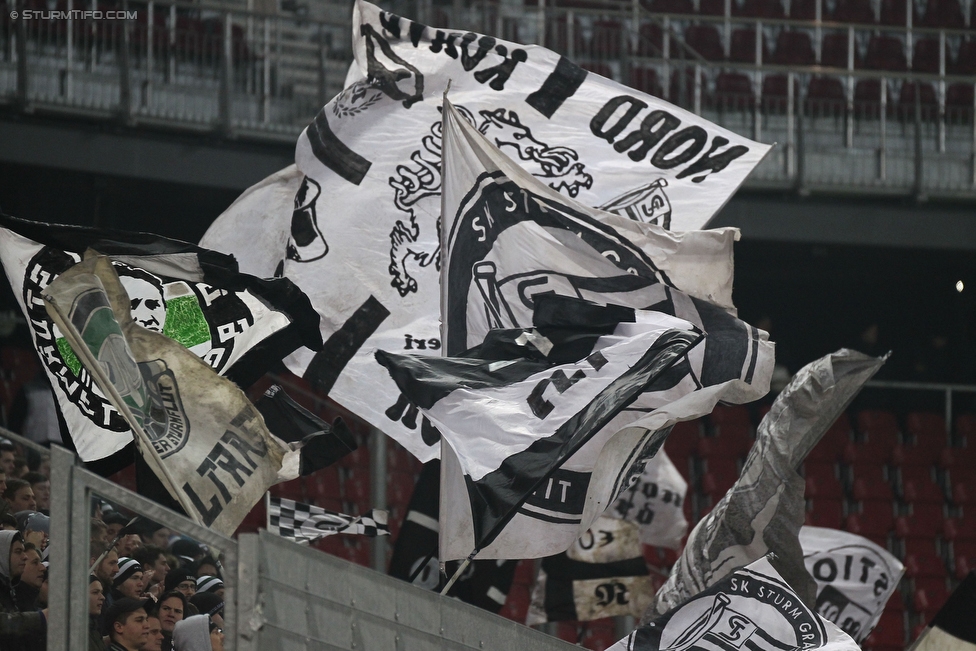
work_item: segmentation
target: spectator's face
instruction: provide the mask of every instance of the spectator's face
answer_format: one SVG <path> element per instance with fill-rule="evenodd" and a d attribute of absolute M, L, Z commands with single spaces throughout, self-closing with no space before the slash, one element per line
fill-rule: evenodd
<path fill-rule="evenodd" d="M 39 590 L 43 581 L 44 567 L 41 563 L 40 555 L 37 550 L 31 550 L 26 552 L 27 556 L 26 564 L 21 577 L 21 582 L 31 586 Z"/>
<path fill-rule="evenodd" d="M 191 579 L 186 579 L 180 583 L 176 586 L 176 590 L 180 591 L 189 600 L 196 592 L 196 584 L 195 580 Z"/>
<path fill-rule="evenodd" d="M 50 500 L 51 488 L 50 481 L 45 481 L 36 483 L 31 485 L 38 510 L 45 511 L 50 511 Z"/>
<path fill-rule="evenodd" d="M 127 648 L 134 649 L 143 649 L 148 642 L 150 627 L 149 629 L 148 617 L 144 609 L 139 609 L 129 614 L 124 623 L 118 622 L 113 624 L 116 639 L 124 644 Z"/>
<path fill-rule="evenodd" d="M 118 523 L 113 524 L 107 524 L 107 537 L 109 542 L 115 539 L 123 527 L 125 525 Z"/>
<path fill-rule="evenodd" d="M 137 571 L 116 588 L 123 596 L 138 599 L 142 592 L 144 587 L 143 582 L 143 572 Z"/>
<path fill-rule="evenodd" d="M 160 554 L 152 565 L 153 574 L 152 583 L 165 582 L 166 576 L 170 569 L 168 562 L 163 554 Z"/>
<path fill-rule="evenodd" d="M 212 651 L 223 651 L 224 647 L 223 645 L 224 637 L 222 630 L 219 628 L 213 628 L 210 632 L 211 647 Z"/>
<path fill-rule="evenodd" d="M 176 624 L 184 618 L 183 606 L 182 601 L 173 597 L 171 597 L 161 602 L 159 609 L 159 616 L 163 631 L 171 635 Z"/>
<path fill-rule="evenodd" d="M 222 599 L 224 599 L 225 588 L 223 587 L 219 587 L 215 592 L 216 595 Z"/>
<path fill-rule="evenodd" d="M 142 542 L 138 534 L 130 534 L 121 539 L 118 544 L 120 555 L 130 557 L 134 556 L 134 552 L 142 546 Z"/>
<path fill-rule="evenodd" d="M 42 583 L 37 601 L 38 605 L 48 606 L 48 594 L 49 584 L 48 580 L 44 579 Z"/>
<path fill-rule="evenodd" d="M 17 582 L 21 577 L 24 571 L 27 561 L 27 554 L 22 541 L 18 540 L 11 545 L 9 558 L 10 578 L 12 583 Z"/>
<path fill-rule="evenodd" d="M 6 475 L 11 477 L 13 476 L 15 455 L 14 451 L 0 451 L 0 469 L 2 469 Z"/>
<path fill-rule="evenodd" d="M 152 533 L 150 544 L 165 550 L 168 546 L 168 544 L 171 533 L 168 528 L 163 527 Z"/>
<path fill-rule="evenodd" d="M 102 585 L 100 581 L 93 581 L 89 586 L 88 594 L 89 596 L 89 614 L 95 616 L 100 615 L 105 599 Z"/>
<path fill-rule="evenodd" d="M 196 571 L 196 575 L 198 578 L 204 576 L 218 576 L 217 568 L 212 564 L 207 563 L 207 564 L 200 565 Z"/>
<path fill-rule="evenodd" d="M 148 618 L 149 626 L 149 635 L 148 642 L 142 651 L 161 651 L 164 637 L 162 632 L 160 620 L 155 617 L 151 616 Z"/>
<path fill-rule="evenodd" d="M 109 551 L 100 564 L 96 567 L 95 576 L 104 582 L 110 583 L 112 578 L 119 570 L 118 560 L 119 556 L 114 549 Z"/>
<path fill-rule="evenodd" d="M 33 492 L 30 486 L 24 486 L 14 494 L 14 495 L 9 501 L 12 511 L 15 513 L 22 511 L 36 511 L 37 507 Z"/>
<path fill-rule="evenodd" d="M 0 466 L 0 493 L 6 491 L 6 474 L 4 469 Z"/>
<path fill-rule="evenodd" d="M 50 457 L 44 457 L 41 462 L 38 468 L 38 472 L 42 474 L 47 477 L 51 477 Z"/>

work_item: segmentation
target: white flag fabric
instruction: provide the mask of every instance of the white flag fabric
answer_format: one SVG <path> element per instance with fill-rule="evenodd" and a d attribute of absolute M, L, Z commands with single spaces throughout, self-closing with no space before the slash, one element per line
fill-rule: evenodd
<path fill-rule="evenodd" d="M 154 473 L 193 520 L 225 535 L 231 535 L 254 505 L 276 481 L 283 457 L 279 446 L 270 435 L 259 412 L 234 383 L 217 375 L 210 366 L 175 340 L 136 324 L 130 313 L 130 300 L 109 258 L 95 255 L 69 268 L 41 292 L 49 314 L 88 373 L 135 433 L 138 450 Z"/>
<path fill-rule="evenodd" d="M 631 485 L 623 490 L 611 508 L 606 512 L 606 516 L 626 520 L 639 526 L 639 539 L 642 544 L 673 549 L 681 549 L 682 540 L 688 529 L 688 523 L 682 507 L 687 496 L 687 484 L 662 447 L 656 455 L 647 461 L 643 472 Z"/>
<path fill-rule="evenodd" d="M 816 587 L 804 566 L 798 535 L 805 518 L 804 481 L 798 470 L 805 458 L 864 385 L 886 361 L 843 348 L 803 367 L 776 399 L 757 429 L 757 436 L 738 480 L 707 516 L 695 526 L 667 581 L 656 594 L 654 603 L 645 615 L 645 620 L 651 620 L 719 581 L 735 568 L 748 564 L 772 551 L 775 555 L 774 564 L 804 602 L 812 608 L 815 603 Z"/>
<path fill-rule="evenodd" d="M 248 387 L 286 355 L 300 346 L 321 346 L 318 317 L 306 297 L 287 279 L 265 280 L 239 273 L 236 263 L 228 256 L 187 243 L 148 234 L 39 223 L 0 215 L 0 261 L 29 325 L 33 341 L 64 418 L 73 445 L 83 462 L 100 460 L 119 452 L 134 441 L 129 425 L 83 369 L 64 336 L 47 313 L 41 295 L 50 282 L 81 260 L 89 246 L 110 257 L 130 299 L 131 318 L 141 326 L 172 338 L 208 363 L 217 373 Z"/>
<path fill-rule="evenodd" d="M 532 593 L 530 605 L 525 623 L 530 626 L 557 621 L 589 621 L 609 617 L 629 615 L 639 617 L 648 605 L 653 593 L 652 582 L 642 552 L 637 525 L 616 518 L 601 517 L 576 541 L 563 553 L 543 559 Z"/>
<path fill-rule="evenodd" d="M 611 306 L 600 306 L 555 296 L 536 300 L 535 329 L 495 330 L 482 346 L 460 357 L 409 356 L 378 352 L 377 359 L 387 367 L 403 393 L 420 408 L 442 439 L 439 558 L 443 561 L 467 558 L 474 550 L 480 558 L 533 558 L 562 552 L 588 528 L 600 513 L 583 520 L 585 501 L 594 499 L 590 471 L 600 448 L 590 451 L 591 468 L 565 462 L 588 445 L 612 418 L 705 337 L 690 324 L 667 315 Z M 628 479 L 640 456 L 654 454 L 638 448 L 630 461 L 613 471 L 614 481 L 598 499 L 608 504 Z M 662 434 L 653 450 L 663 442 Z"/>
<path fill-rule="evenodd" d="M 816 609 L 821 616 L 835 623 L 858 642 L 862 642 L 875 627 L 890 597 L 897 589 L 905 569 L 902 563 L 884 548 L 858 535 L 838 530 L 808 526 L 803 526 L 798 535 L 803 552 L 806 569 L 817 583 Z"/>
<path fill-rule="evenodd" d="M 388 13 L 367 2 L 357 2 L 353 15 L 353 47 L 359 78 L 323 108 L 299 139 L 296 151 L 297 168 L 307 176 L 301 200 L 296 199 L 292 236 L 286 249 L 268 254 L 284 261 L 283 273 L 308 292 L 320 314 L 326 346 L 318 355 L 302 350 L 287 358 L 288 367 L 398 441 L 423 462 L 438 457 L 439 445 L 423 439 L 416 408 L 397 400 L 394 386 L 378 372 L 371 354 L 377 349 L 438 355 L 443 350 L 439 325 L 439 236 L 441 173 L 441 95 L 450 81 L 452 97 L 482 132 L 546 185 L 589 206 L 602 206 L 628 221 L 653 222 L 679 231 L 700 228 L 728 199 L 768 149 L 663 101 L 591 74 L 557 54 L 540 47 L 520 45 L 477 34 L 434 29 Z M 212 229 L 235 232 L 245 243 L 225 247 L 209 232 L 203 241 L 222 252 L 261 245 L 266 233 L 229 213 L 230 227 L 217 222 Z M 706 255 L 698 259 L 701 276 L 707 278 Z"/>
<path fill-rule="evenodd" d="M 213 223 L 200 241 L 199 246 L 235 256 L 241 272 L 263 278 L 269 278 L 282 273 L 283 255 L 288 243 L 293 220 L 298 220 L 299 224 L 296 228 L 301 233 L 301 223 L 314 224 L 315 215 L 302 210 L 308 186 L 307 181 L 303 187 L 304 176 L 294 164 L 271 175 L 245 190 Z"/>
<path fill-rule="evenodd" d="M 267 528 L 270 533 L 292 540 L 300 544 L 306 545 L 328 536 L 338 534 L 363 535 L 369 537 L 375 537 L 379 535 L 390 535 L 387 511 L 374 509 L 360 516 L 354 516 L 330 511 L 314 505 L 307 504 L 284 498 L 269 496 L 267 506 Z"/>
<path fill-rule="evenodd" d="M 714 231 L 672 234 L 654 225 L 638 224 L 587 208 L 556 193 L 520 169 L 467 122 L 450 102 L 444 101 L 444 246 L 442 294 L 444 341 L 449 355 L 475 344 L 493 327 L 524 327 L 530 325 L 540 297 L 564 296 L 663 312 L 687 320 L 709 333 L 703 346 L 697 346 L 564 464 L 561 471 L 582 473 L 588 483 L 589 497 L 573 515 L 588 523 L 603 514 L 622 487 L 621 475 L 639 474 L 675 422 L 707 415 L 719 400 L 738 403 L 759 399 L 767 390 L 773 362 L 773 347 L 764 333 L 740 321 L 709 298 L 731 307 L 732 247 L 734 231 Z M 531 546 L 525 532 L 546 527 L 545 537 L 554 540 L 556 525 L 530 521 L 532 515 L 520 511 L 500 537 L 499 547 Z M 563 549 L 580 534 L 571 527 L 561 533 Z M 446 452 L 441 472 L 461 476 Z M 580 315 L 567 310 L 562 322 L 569 328 Z M 679 282 L 695 289 L 695 297 L 673 286 Z M 443 525 L 465 521 L 460 514 Z M 452 508 L 442 503 L 442 516 Z M 693 261 L 705 262 L 699 270 Z"/>
<path fill-rule="evenodd" d="M 796 594 L 766 557 L 762 557 L 746 566 L 733 569 L 721 580 L 699 593 L 687 598 L 653 622 L 642 626 L 610 647 L 608 651 L 796 651 L 820 650 L 827 651 L 860 651 L 858 644 L 830 621 L 823 619 Z"/>

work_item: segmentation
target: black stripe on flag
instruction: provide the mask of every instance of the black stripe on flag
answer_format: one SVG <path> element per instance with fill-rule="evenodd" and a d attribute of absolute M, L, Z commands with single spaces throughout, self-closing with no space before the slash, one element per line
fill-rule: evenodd
<path fill-rule="evenodd" d="M 340 140 L 331 129 L 324 107 L 317 115 L 313 122 L 307 127 L 307 136 L 313 153 L 322 164 L 346 180 L 356 185 L 361 183 L 371 166 L 371 162 L 351 149 Z"/>
<path fill-rule="evenodd" d="M 705 338 L 701 333 L 672 331 L 662 335 L 655 344 L 626 372 L 605 388 L 577 413 L 561 425 L 551 436 L 534 441 L 528 448 L 505 459 L 499 468 L 476 481 L 466 475 L 465 480 L 471 500 L 476 549 L 482 550 L 494 540 L 513 517 L 526 498 L 538 489 L 547 478 L 556 471 L 560 463 L 571 456 L 622 409 L 632 402 L 652 382 L 687 354 L 689 350 Z"/>
<path fill-rule="evenodd" d="M 560 57 L 555 69 L 547 78 L 540 89 L 532 93 L 526 98 L 526 102 L 547 118 L 551 118 L 564 102 L 578 90 L 588 74 L 586 70 L 578 66 L 565 57 Z"/>
<path fill-rule="evenodd" d="M 390 311 L 374 297 L 370 296 L 342 326 L 342 327 L 330 336 L 308 366 L 304 376 L 316 389 L 328 393 L 334 385 L 342 371 L 356 353 L 389 315 Z"/>

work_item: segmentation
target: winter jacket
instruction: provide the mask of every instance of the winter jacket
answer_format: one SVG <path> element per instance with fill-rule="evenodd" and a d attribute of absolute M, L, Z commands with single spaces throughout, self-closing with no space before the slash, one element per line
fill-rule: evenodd
<path fill-rule="evenodd" d="M 0 647 L 5 651 L 29 651 L 46 648 L 46 620 L 39 610 L 20 612 L 17 605 L 18 599 L 17 586 L 11 583 L 9 562 L 11 546 L 20 532 L 12 531 L 0 531 Z"/>
<path fill-rule="evenodd" d="M 108 651 L 108 647 L 105 642 L 99 630 L 99 618 L 96 616 L 90 616 L 89 621 L 89 638 L 88 651 Z"/>
<path fill-rule="evenodd" d="M 176 624 L 173 634 L 173 651 L 212 651 L 212 645 L 210 639 L 210 621 L 207 615 L 196 615 L 182 620 Z"/>

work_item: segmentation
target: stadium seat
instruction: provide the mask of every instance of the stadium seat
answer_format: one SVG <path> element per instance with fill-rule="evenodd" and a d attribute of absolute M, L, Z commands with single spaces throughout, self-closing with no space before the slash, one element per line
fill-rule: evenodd
<path fill-rule="evenodd" d="M 946 96 L 946 105 L 952 107 L 958 107 L 966 109 L 971 109 L 973 105 L 974 90 L 972 83 L 953 83 L 948 86 Z"/>
<path fill-rule="evenodd" d="M 899 105 L 905 109 L 911 111 L 915 103 L 916 87 L 920 92 L 920 104 L 923 106 L 933 106 L 937 105 L 937 99 L 934 86 L 930 83 L 924 82 L 906 82 L 902 83 L 898 101 Z"/>
<path fill-rule="evenodd" d="M 558 52 L 565 52 L 568 50 L 569 38 L 569 30 L 567 26 L 567 18 L 564 16 L 559 16 L 547 24 L 545 38 L 547 47 Z M 585 44 L 583 40 L 581 25 L 578 19 L 574 19 L 572 27 L 572 35 L 575 53 L 580 53 L 585 51 Z"/>
<path fill-rule="evenodd" d="M 573 621 L 563 621 L 557 623 L 556 632 L 556 637 L 572 644 L 576 644 L 579 642 L 581 633 L 581 627 L 579 622 Z"/>
<path fill-rule="evenodd" d="M 685 100 L 686 104 L 690 104 L 694 96 L 694 68 L 688 67 L 683 70 L 685 87 Z M 681 95 L 680 89 L 681 71 L 675 70 L 672 74 L 670 82 L 670 102 L 679 103 Z M 699 76 L 703 97 L 707 96 L 708 92 L 708 86 L 704 69 Z"/>
<path fill-rule="evenodd" d="M 521 624 L 525 624 L 530 602 L 530 586 L 518 585 L 513 584 L 507 596 L 505 604 L 499 613 L 501 616 Z"/>
<path fill-rule="evenodd" d="M 815 20 L 816 16 L 816 0 L 791 0 L 789 8 L 789 18 L 796 20 Z M 824 19 L 827 19 L 825 3 L 823 3 Z"/>
<path fill-rule="evenodd" d="M 884 25 L 892 25 L 905 26 L 907 22 L 906 17 L 906 3 L 902 0 L 881 0 L 880 7 L 880 23 Z"/>
<path fill-rule="evenodd" d="M 752 106 L 755 98 L 753 94 L 753 83 L 751 78 L 745 74 L 734 72 L 720 72 L 716 79 L 715 90 L 715 98 L 725 108 L 744 109 Z"/>
<path fill-rule="evenodd" d="M 890 504 L 894 498 L 894 493 L 890 485 L 886 482 L 871 481 L 861 477 L 855 477 L 851 487 L 851 492 L 852 498 L 856 501 L 870 501 L 874 500 L 886 502 Z"/>
<path fill-rule="evenodd" d="M 839 22 L 850 23 L 870 24 L 876 22 L 875 15 L 869 0 L 838 0 L 836 8 L 833 14 L 833 19 Z"/>
<path fill-rule="evenodd" d="M 935 483 L 936 479 L 936 475 L 933 467 L 926 465 L 903 465 L 897 469 L 897 476 L 904 495 L 904 485 L 909 482 L 916 484 L 916 488 L 920 488 L 926 490 L 921 486 L 927 483 Z"/>
<path fill-rule="evenodd" d="M 807 463 L 804 467 L 806 483 L 806 490 L 805 494 L 808 499 L 843 499 L 845 495 L 843 486 L 836 476 L 832 465 Z"/>
<path fill-rule="evenodd" d="M 924 617 L 926 621 L 938 611 L 948 598 L 950 592 L 945 579 L 931 578 L 915 579 L 914 611 Z"/>
<path fill-rule="evenodd" d="M 854 531 L 849 528 L 853 533 L 859 533 L 871 539 L 887 539 L 888 535 L 894 528 L 895 520 L 892 504 L 878 501 L 859 502 L 855 514 L 857 518 L 856 523 L 860 531 Z M 850 513 L 847 520 L 850 520 Z"/>
<path fill-rule="evenodd" d="M 696 453 L 702 459 L 721 457 L 744 459 L 752 445 L 751 432 L 747 430 L 737 430 L 730 428 L 726 428 L 722 435 L 710 437 L 699 438 Z"/>
<path fill-rule="evenodd" d="M 710 25 L 692 25 L 686 29 L 684 35 L 685 43 L 707 60 L 712 61 L 720 61 L 724 59 L 724 52 L 718 30 L 714 27 Z"/>
<path fill-rule="evenodd" d="M 699 0 L 699 13 L 703 15 L 724 15 L 725 7 L 725 0 Z"/>
<path fill-rule="evenodd" d="M 959 29 L 965 27 L 965 22 L 961 6 L 958 0 L 928 0 L 924 15 L 919 18 L 918 25 L 928 27 L 937 27 Z"/>
<path fill-rule="evenodd" d="M 842 529 L 844 522 L 844 500 L 824 498 L 822 499 L 808 499 L 805 520 L 807 525 L 836 529 Z"/>
<path fill-rule="evenodd" d="M 694 13 L 694 6 L 691 0 L 652 0 L 648 3 L 644 0 L 642 0 L 642 5 L 648 6 L 651 11 L 659 13 L 668 13 L 689 14 Z"/>
<path fill-rule="evenodd" d="M 339 460 L 338 465 L 339 465 L 345 468 L 362 467 L 368 467 L 370 462 L 369 451 L 366 445 L 361 445 L 355 450 L 346 455 Z"/>
<path fill-rule="evenodd" d="M 944 560 L 934 554 L 906 554 L 905 560 L 906 576 L 914 579 L 923 578 L 932 578 L 945 579 L 948 575 Z"/>
<path fill-rule="evenodd" d="M 912 55 L 912 71 L 937 74 L 939 70 L 940 59 L 939 42 L 937 38 L 922 38 L 915 43 Z M 927 424 L 931 417 L 941 418 L 940 415 L 921 412 L 911 412 L 906 419 L 906 429 L 910 430 L 911 426 L 908 421 L 914 416 L 922 419 L 921 424 Z M 946 63 L 949 64 L 948 49 Z"/>
<path fill-rule="evenodd" d="M 920 505 L 914 508 L 911 515 L 898 516 L 895 523 L 895 534 L 900 539 L 911 539 L 934 540 L 944 528 L 944 516 L 941 508 L 933 508 L 933 505 Z"/>
<path fill-rule="evenodd" d="M 848 68 L 848 47 L 849 41 L 847 32 L 838 32 L 834 33 L 829 33 L 824 35 L 821 43 L 821 60 L 820 62 L 822 66 L 846 69 Z M 855 45 L 854 54 L 854 63 L 855 67 L 860 67 L 860 55 Z"/>
<path fill-rule="evenodd" d="M 877 34 L 870 37 L 863 67 L 867 69 L 896 71 L 902 72 L 907 70 L 907 62 L 904 43 L 899 38 L 885 34 Z"/>
<path fill-rule="evenodd" d="M 780 0 L 744 0 L 741 5 L 735 2 L 732 3 L 732 14 L 736 16 L 755 18 L 785 18 L 785 13 L 783 5 Z"/>
<path fill-rule="evenodd" d="M 902 491 L 903 498 L 906 503 L 913 504 L 925 504 L 940 505 L 945 502 L 945 495 L 941 487 L 930 481 L 923 481 L 909 480 L 904 483 Z"/>
<path fill-rule="evenodd" d="M 754 63 L 756 59 L 756 32 L 754 28 L 735 29 L 731 34 L 729 60 L 735 62 Z M 761 35 L 762 61 L 767 61 L 769 57 L 769 53 L 765 41 L 765 36 Z"/>
<path fill-rule="evenodd" d="M 741 405 L 717 405 L 709 415 L 708 420 L 714 434 L 718 436 L 722 434 L 725 427 L 732 427 L 738 431 L 743 429 L 752 430 L 752 421 L 747 408 Z"/>
<path fill-rule="evenodd" d="M 343 490 L 342 492 L 344 501 L 360 505 L 364 505 L 369 501 L 371 489 L 369 478 L 366 474 L 358 474 L 350 477 L 343 483 Z"/>
<path fill-rule="evenodd" d="M 633 67 L 630 72 L 630 86 L 641 91 L 658 97 L 662 96 L 662 90 L 658 78 L 656 70 L 652 68 L 638 67 Z"/>
<path fill-rule="evenodd" d="M 521 585 L 530 587 L 535 583 L 536 575 L 536 568 L 534 559 L 526 559 L 518 562 L 513 579 L 513 585 Z"/>
<path fill-rule="evenodd" d="M 738 477 L 738 475 L 731 475 L 729 470 L 724 470 L 717 473 L 706 472 L 702 476 L 699 483 L 699 493 L 710 498 L 710 504 L 714 505 L 723 497 L 732 486 Z"/>
<path fill-rule="evenodd" d="M 902 650 L 905 644 L 904 618 L 901 610 L 890 610 L 886 608 L 874 629 L 865 642 L 864 648 L 874 650 L 884 649 L 888 648 Z M 896 591 L 889 600 L 889 604 L 900 599 L 900 594 Z"/>
<path fill-rule="evenodd" d="M 590 41 L 590 54 L 595 57 L 615 59 L 621 57 L 622 46 L 628 39 L 620 22 L 615 20 L 594 20 L 592 27 L 592 35 Z"/>
<path fill-rule="evenodd" d="M 807 89 L 806 107 L 812 116 L 829 115 L 837 115 L 842 112 L 846 101 L 843 85 L 839 79 L 831 77 L 811 77 Z M 839 450 L 831 446 L 827 448 L 827 454 L 835 459 L 841 455 Z M 818 449 L 824 445 L 822 440 L 811 454 L 818 454 Z"/>
<path fill-rule="evenodd" d="M 387 474 L 387 498 L 390 505 L 393 505 L 405 507 L 409 501 L 414 489 L 415 482 L 415 478 L 413 474 L 395 472 Z"/>
<path fill-rule="evenodd" d="M 951 555 L 954 572 L 953 578 L 960 580 L 966 577 L 970 571 L 976 570 L 976 540 L 972 541 L 956 541 L 952 543 L 951 548 L 952 552 Z"/>
<path fill-rule="evenodd" d="M 946 540 L 957 541 L 976 542 L 976 507 L 971 506 L 962 508 L 962 514 L 956 517 L 945 519 L 942 531 L 943 535 Z"/>
<path fill-rule="evenodd" d="M 273 496 L 303 502 L 307 502 L 306 497 L 303 478 L 299 478 L 286 482 L 277 484 L 271 487 L 270 491 Z"/>
<path fill-rule="evenodd" d="M 845 453 L 845 458 L 850 484 L 853 485 L 853 481 L 858 478 L 862 478 L 869 482 L 888 483 L 889 479 L 886 468 L 883 464 L 883 462 L 864 456 L 862 451 L 856 448 L 852 448 L 853 452 L 849 451 Z"/>
<path fill-rule="evenodd" d="M 770 56 L 769 63 L 784 65 L 813 65 L 815 61 L 815 54 L 810 37 L 806 32 L 798 31 L 783 30 L 777 35 L 775 51 Z"/>
<path fill-rule="evenodd" d="M 947 61 L 947 66 L 949 74 L 972 75 L 976 74 L 976 38 L 971 38 L 960 43 L 959 49 L 955 58 Z M 976 428 L 976 414 L 964 414 L 957 417 L 956 422 L 957 433 L 962 422 L 964 428 L 968 427 L 971 432 Z M 973 84 L 967 84 L 971 87 Z"/>
<path fill-rule="evenodd" d="M 607 620 L 598 620 L 586 623 L 583 634 L 580 640 L 580 644 L 586 649 L 593 651 L 603 651 L 613 645 L 617 640 L 616 630 L 612 619 Z"/>
<path fill-rule="evenodd" d="M 662 29 L 657 23 L 645 23 L 640 26 L 637 48 L 637 55 L 644 57 L 661 57 L 663 53 L 663 34 Z"/>
<path fill-rule="evenodd" d="M 334 466 L 319 470 L 306 478 L 306 491 L 309 502 L 320 506 L 323 500 L 332 499 L 341 499 L 341 482 L 339 476 L 338 469 Z"/>

